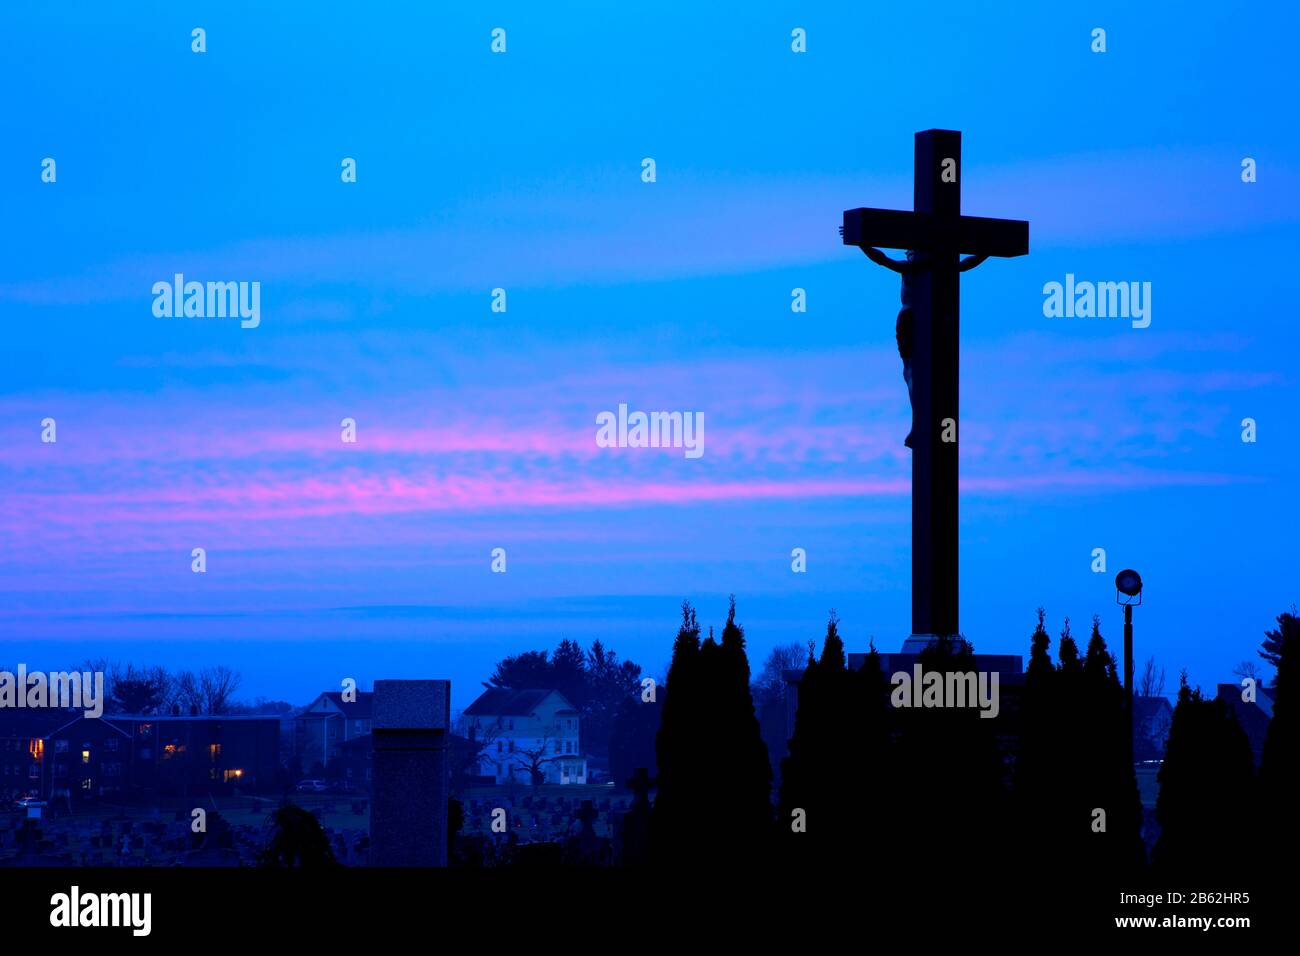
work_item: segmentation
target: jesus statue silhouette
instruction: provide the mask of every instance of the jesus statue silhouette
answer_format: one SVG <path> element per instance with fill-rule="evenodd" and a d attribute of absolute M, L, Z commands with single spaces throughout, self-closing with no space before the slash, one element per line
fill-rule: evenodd
<path fill-rule="evenodd" d="M 875 248 L 863 247 L 863 251 L 871 260 L 901 274 L 900 306 L 896 322 L 896 341 L 903 364 L 903 377 L 907 387 L 910 406 L 914 412 L 913 393 L 913 353 L 914 331 L 913 306 L 915 284 L 914 275 L 919 267 L 914 250 L 906 250 L 906 261 L 892 260 Z M 903 444 L 909 449 L 913 447 L 913 429 L 909 429 Z"/>

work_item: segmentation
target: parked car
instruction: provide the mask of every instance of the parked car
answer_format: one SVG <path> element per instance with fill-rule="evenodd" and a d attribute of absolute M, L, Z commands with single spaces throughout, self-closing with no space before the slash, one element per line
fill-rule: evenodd
<path fill-rule="evenodd" d="M 328 785 L 325 781 L 317 779 L 306 779 L 299 782 L 295 789 L 299 792 L 325 793 L 328 789 Z"/>

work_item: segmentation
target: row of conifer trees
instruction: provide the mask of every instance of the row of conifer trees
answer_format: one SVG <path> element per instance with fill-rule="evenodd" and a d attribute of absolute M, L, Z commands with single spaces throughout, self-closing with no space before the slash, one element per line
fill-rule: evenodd
<path fill-rule="evenodd" d="M 902 878 L 941 871 L 970 877 L 1008 871 L 1121 881 L 1148 870 L 1223 879 L 1255 867 L 1261 832 L 1278 852 L 1296 851 L 1297 763 L 1294 729 L 1286 698 L 1300 645 L 1300 620 L 1285 614 L 1269 637 L 1280 650 L 1273 714 L 1259 771 L 1232 708 L 1181 683 L 1159 782 L 1154 846 L 1148 855 L 1122 684 L 1096 618 L 1083 653 L 1065 625 L 1054 662 L 1041 608 L 1017 705 L 995 720 L 980 718 L 978 708 L 893 708 L 889 681 L 874 647 L 858 669 L 849 668 L 837 617 L 832 611 L 819 655 L 812 645 L 798 693 L 798 712 L 777 792 L 752 702 L 745 641 L 733 600 L 720 639 L 702 636 L 694 609 L 685 603 L 671 661 L 656 748 L 659 774 L 651 828 L 651 853 L 656 862 L 748 865 L 767 861 L 812 867 L 885 867 Z M 976 671 L 971 645 L 960 640 L 935 644 L 921 656 L 924 671 Z"/>

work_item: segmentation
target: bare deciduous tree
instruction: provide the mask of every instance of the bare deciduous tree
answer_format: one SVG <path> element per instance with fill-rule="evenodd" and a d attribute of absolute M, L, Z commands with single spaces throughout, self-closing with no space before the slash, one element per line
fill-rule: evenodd
<path fill-rule="evenodd" d="M 178 710 L 181 715 L 202 713 L 203 703 L 203 695 L 198 677 L 191 671 L 178 672 L 174 677 L 170 705 Z"/>
<path fill-rule="evenodd" d="M 1243 661 L 1236 666 L 1233 670 L 1233 674 L 1244 679 L 1249 678 L 1254 680 L 1258 684 L 1264 684 L 1264 675 L 1261 669 L 1257 663 L 1253 661 Z"/>
<path fill-rule="evenodd" d="M 1137 696 L 1154 697 L 1164 696 L 1165 690 L 1165 669 L 1157 665 L 1154 656 L 1146 658 L 1137 687 Z"/>
<path fill-rule="evenodd" d="M 531 786 L 535 792 L 544 781 L 543 765 L 555 761 L 564 755 L 556 754 L 547 755 L 547 746 L 550 740 L 549 736 L 541 738 L 540 746 L 532 749 L 517 748 L 513 754 L 516 764 L 530 775 Z"/>
<path fill-rule="evenodd" d="M 800 670 L 806 666 L 809 658 L 809 648 L 796 642 L 776 646 L 771 650 L 762 668 L 753 681 L 752 693 L 756 706 L 761 707 L 764 702 L 783 698 L 786 689 L 783 674 L 787 670 Z"/>
<path fill-rule="evenodd" d="M 211 666 L 196 673 L 192 671 L 183 671 L 175 675 L 172 685 L 171 703 L 183 714 L 219 715 L 229 713 L 233 702 L 233 696 L 240 683 L 240 674 L 224 665 Z"/>
<path fill-rule="evenodd" d="M 228 712 L 233 696 L 241 681 L 241 675 L 223 664 L 201 670 L 199 679 L 205 713 L 211 715 L 220 715 Z"/>

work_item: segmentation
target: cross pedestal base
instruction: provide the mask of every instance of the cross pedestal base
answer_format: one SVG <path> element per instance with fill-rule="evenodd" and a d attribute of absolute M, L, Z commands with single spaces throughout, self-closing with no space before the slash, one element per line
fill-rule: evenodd
<path fill-rule="evenodd" d="M 911 634 L 905 641 L 902 647 L 901 654 L 919 654 L 940 640 L 940 636 L 932 634 Z M 959 640 L 958 635 L 947 635 L 948 639 L 954 641 Z"/>

